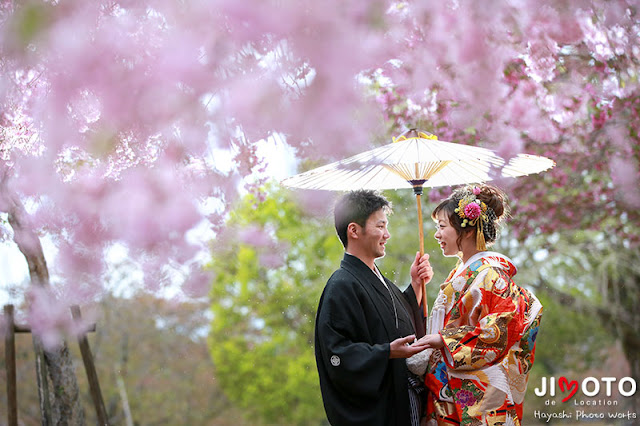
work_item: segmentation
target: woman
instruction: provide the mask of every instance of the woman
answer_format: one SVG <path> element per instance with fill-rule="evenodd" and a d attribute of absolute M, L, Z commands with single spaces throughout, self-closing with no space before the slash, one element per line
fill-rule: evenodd
<path fill-rule="evenodd" d="M 424 360 L 420 373 L 425 373 L 425 382 L 430 391 L 427 404 L 427 425 L 521 425 L 523 412 L 522 406 L 529 373 L 534 361 L 535 340 L 541 316 L 542 306 L 532 293 L 516 285 L 512 279 L 517 270 L 509 258 L 499 253 L 486 251 L 486 247 L 495 242 L 500 221 L 508 214 L 505 194 L 490 184 L 460 188 L 439 204 L 432 213 L 437 229 L 435 236 L 445 256 L 459 256 L 459 263 L 442 285 L 429 317 L 428 332 L 420 341 L 431 347 L 407 362 L 411 370 L 416 372 L 415 362 L 421 355 Z"/>

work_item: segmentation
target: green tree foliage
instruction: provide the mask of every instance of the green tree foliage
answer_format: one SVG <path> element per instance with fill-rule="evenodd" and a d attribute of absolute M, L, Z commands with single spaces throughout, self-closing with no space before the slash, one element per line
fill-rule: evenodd
<path fill-rule="evenodd" d="M 319 388 L 313 348 L 314 319 L 319 297 L 329 275 L 338 266 L 343 250 L 329 220 L 306 212 L 286 192 L 274 192 L 257 207 L 253 196 L 245 197 L 230 216 L 226 234 L 217 239 L 211 266 L 216 275 L 211 293 L 213 317 L 209 344 L 216 370 L 216 377 L 229 399 L 243 409 L 254 422 L 260 421 L 270 424 L 321 424 L 325 418 Z"/>
<path fill-rule="evenodd" d="M 536 409 L 559 412 L 566 407 L 563 403 L 555 408 L 543 405 L 548 398 L 536 397 L 533 391 L 543 377 L 556 377 L 564 376 L 579 380 L 585 377 L 623 377 L 630 376 L 638 381 L 638 332 L 639 320 L 637 284 L 639 258 L 637 251 L 617 247 L 617 236 L 591 230 L 572 233 L 559 233 L 529 238 L 529 244 L 521 245 L 516 249 L 521 279 L 532 287 L 544 306 L 543 319 L 537 341 L 536 361 L 531 376 L 526 403 L 529 413 Z M 640 396 L 622 397 L 614 391 L 612 399 L 616 399 L 621 408 L 637 412 Z M 591 408 L 596 412 L 602 408 Z"/>
<path fill-rule="evenodd" d="M 577 371 L 595 367 L 618 350 L 624 354 L 629 371 L 625 373 L 640 382 L 640 267 L 640 251 L 629 246 L 629 241 L 619 234 L 608 233 L 603 230 L 584 230 L 573 232 L 557 232 L 549 235 L 532 237 L 519 248 L 522 264 L 529 273 L 528 280 L 536 289 L 538 295 L 546 300 L 548 305 L 539 337 L 544 343 L 551 333 L 556 336 L 563 335 L 568 343 L 577 340 L 570 351 L 563 351 L 563 346 L 552 346 L 548 349 L 557 353 L 543 352 L 542 356 L 554 362 L 558 369 Z M 640 395 L 623 401 L 634 411 L 640 406 Z M 576 328 L 569 324 L 577 324 Z"/>
<path fill-rule="evenodd" d="M 209 343 L 216 370 L 216 376 L 227 397 L 256 421 L 272 424 L 317 424 L 324 421 L 313 353 L 313 322 L 319 297 L 328 277 L 338 267 L 342 248 L 334 232 L 330 210 L 334 200 L 326 201 L 321 208 L 310 213 L 295 196 L 303 197 L 302 192 L 268 189 L 265 201 L 259 204 L 253 196 L 247 196 L 233 211 L 227 224 L 229 232 L 217 239 L 211 268 L 216 274 L 211 295 L 214 315 Z M 606 294 L 593 288 L 592 268 L 585 263 L 587 254 L 577 252 L 564 243 L 544 244 L 535 238 L 527 245 L 514 240 L 508 221 L 494 249 L 512 257 L 518 266 L 517 284 L 535 289 L 545 308 L 527 399 L 528 411 L 543 408 L 544 401 L 532 394 L 542 377 L 585 373 L 605 362 L 615 344 L 615 336 L 605 323 L 593 320 L 593 312 L 577 309 L 562 297 L 550 294 L 541 282 L 541 277 L 553 277 L 553 286 L 563 289 L 570 295 L 599 300 Z M 384 192 L 393 204 L 393 214 L 389 216 L 389 240 L 385 257 L 376 261 L 383 272 L 403 290 L 410 280 L 409 269 L 419 245 L 416 200 L 411 190 Z M 433 302 L 440 284 L 455 265 L 456 259 L 443 257 L 434 239 L 430 213 L 437 203 L 423 199 L 425 251 L 429 255 L 436 274 L 427 288 L 430 306 Z M 621 303 L 637 303 L 638 298 L 631 298 Z M 582 239 L 594 238 L 585 234 Z"/>

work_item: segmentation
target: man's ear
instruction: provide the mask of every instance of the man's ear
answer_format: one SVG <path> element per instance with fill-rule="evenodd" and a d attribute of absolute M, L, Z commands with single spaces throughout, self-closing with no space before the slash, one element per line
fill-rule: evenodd
<path fill-rule="evenodd" d="M 347 236 L 353 239 L 358 239 L 359 226 L 356 223 L 352 222 L 348 224 L 347 229 Z"/>

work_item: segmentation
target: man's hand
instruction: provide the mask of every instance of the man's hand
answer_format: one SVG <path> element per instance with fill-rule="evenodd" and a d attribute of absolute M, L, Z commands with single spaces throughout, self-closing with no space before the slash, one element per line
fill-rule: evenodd
<path fill-rule="evenodd" d="M 429 261 L 429 254 L 424 254 L 421 258 L 419 252 L 417 252 L 414 262 L 412 263 L 410 271 L 411 275 L 411 283 L 419 305 L 422 301 L 422 295 L 424 284 L 430 282 L 433 276 L 433 270 Z"/>
<path fill-rule="evenodd" d="M 437 333 L 433 334 L 429 334 L 424 336 L 418 340 L 415 344 L 423 346 L 426 348 L 430 348 L 439 349 L 444 347 L 444 342 L 441 335 Z"/>
<path fill-rule="evenodd" d="M 390 343 L 390 354 L 389 358 L 408 358 L 421 351 L 429 347 L 424 344 L 420 344 L 417 342 L 414 343 L 415 339 L 415 335 L 410 335 L 405 337 L 396 339 Z"/>

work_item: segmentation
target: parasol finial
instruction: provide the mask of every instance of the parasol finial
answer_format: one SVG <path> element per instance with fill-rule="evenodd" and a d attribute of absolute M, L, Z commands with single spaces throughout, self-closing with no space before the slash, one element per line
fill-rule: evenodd
<path fill-rule="evenodd" d="M 421 131 L 415 128 L 411 128 L 399 136 L 397 137 L 392 137 L 392 142 L 398 142 L 410 139 L 421 139 L 434 140 L 438 140 L 437 136 L 431 133 L 425 131 Z"/>

